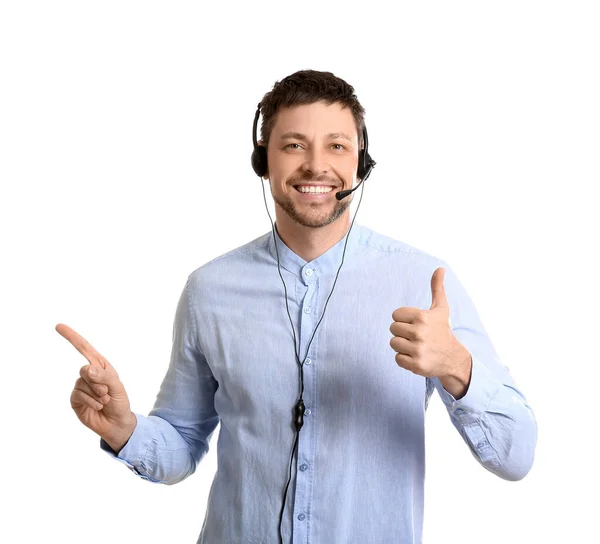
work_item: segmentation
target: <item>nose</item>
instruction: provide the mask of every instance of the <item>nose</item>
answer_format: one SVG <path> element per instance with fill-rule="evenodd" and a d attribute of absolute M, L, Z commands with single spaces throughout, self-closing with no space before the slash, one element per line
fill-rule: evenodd
<path fill-rule="evenodd" d="M 302 170 L 305 172 L 309 172 L 316 176 L 330 171 L 331 167 L 327 160 L 325 152 L 315 146 L 306 154 L 306 159 L 302 166 Z"/>

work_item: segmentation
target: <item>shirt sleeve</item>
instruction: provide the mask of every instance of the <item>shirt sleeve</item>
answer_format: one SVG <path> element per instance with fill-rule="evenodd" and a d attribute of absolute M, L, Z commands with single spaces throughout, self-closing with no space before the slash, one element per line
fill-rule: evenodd
<path fill-rule="evenodd" d="M 445 272 L 444 285 L 450 309 L 450 325 L 458 341 L 470 352 L 472 360 L 471 379 L 466 394 L 458 400 L 444 388 L 438 378 L 431 378 L 447 410 L 453 424 L 481 465 L 501 478 L 512 481 L 520 480 L 526 476 L 533 463 L 537 438 L 537 423 L 532 409 L 525 396 L 518 388 L 507 367 L 501 363 L 476 310 L 465 289 L 449 266 L 442 262 Z"/>
<path fill-rule="evenodd" d="M 119 452 L 114 452 L 104 440 L 100 441 L 101 449 L 127 466 L 133 473 L 152 483 L 175 484 L 192 474 L 209 448 L 209 441 L 219 422 L 219 418 L 214 406 L 214 397 L 218 384 L 199 346 L 193 299 L 193 273 L 188 278 L 178 303 L 173 326 L 173 342 L 169 366 L 160 388 L 153 408 L 147 416 L 136 413 L 137 425 L 128 442 Z"/>

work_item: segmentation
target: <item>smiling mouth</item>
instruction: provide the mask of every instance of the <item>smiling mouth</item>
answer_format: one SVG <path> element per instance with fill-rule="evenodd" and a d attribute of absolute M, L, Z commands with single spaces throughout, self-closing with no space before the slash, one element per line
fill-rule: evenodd
<path fill-rule="evenodd" d="M 313 189 L 310 189 L 300 190 L 300 187 L 304 187 L 301 185 L 295 185 L 294 187 L 299 193 L 304 194 L 326 194 L 332 192 L 334 188 L 333 186 L 319 186 L 317 190 Z"/>

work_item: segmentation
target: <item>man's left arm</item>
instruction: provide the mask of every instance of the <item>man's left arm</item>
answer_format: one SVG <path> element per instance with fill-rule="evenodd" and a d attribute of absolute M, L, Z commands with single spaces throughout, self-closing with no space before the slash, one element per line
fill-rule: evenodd
<path fill-rule="evenodd" d="M 525 478 L 533 463 L 537 438 L 537 425 L 533 411 L 525 396 L 518 388 L 507 367 L 502 364 L 497 355 L 490 339 L 468 294 L 450 267 L 443 263 L 445 270 L 444 285 L 450 312 L 449 325 L 456 340 L 455 365 L 452 371 L 431 378 L 448 412 L 452 422 L 482 466 L 503 479 L 514 481 Z"/>

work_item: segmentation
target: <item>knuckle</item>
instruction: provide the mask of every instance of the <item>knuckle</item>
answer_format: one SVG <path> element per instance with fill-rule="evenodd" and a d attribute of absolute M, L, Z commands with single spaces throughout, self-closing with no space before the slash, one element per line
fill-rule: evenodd
<path fill-rule="evenodd" d="M 73 390 L 73 391 L 70 398 L 71 407 L 74 409 L 81 405 L 84 400 L 82 391 L 78 390 Z"/>
<path fill-rule="evenodd" d="M 74 389 L 79 389 L 85 386 L 85 381 L 81 377 L 76 380 L 74 385 Z"/>

